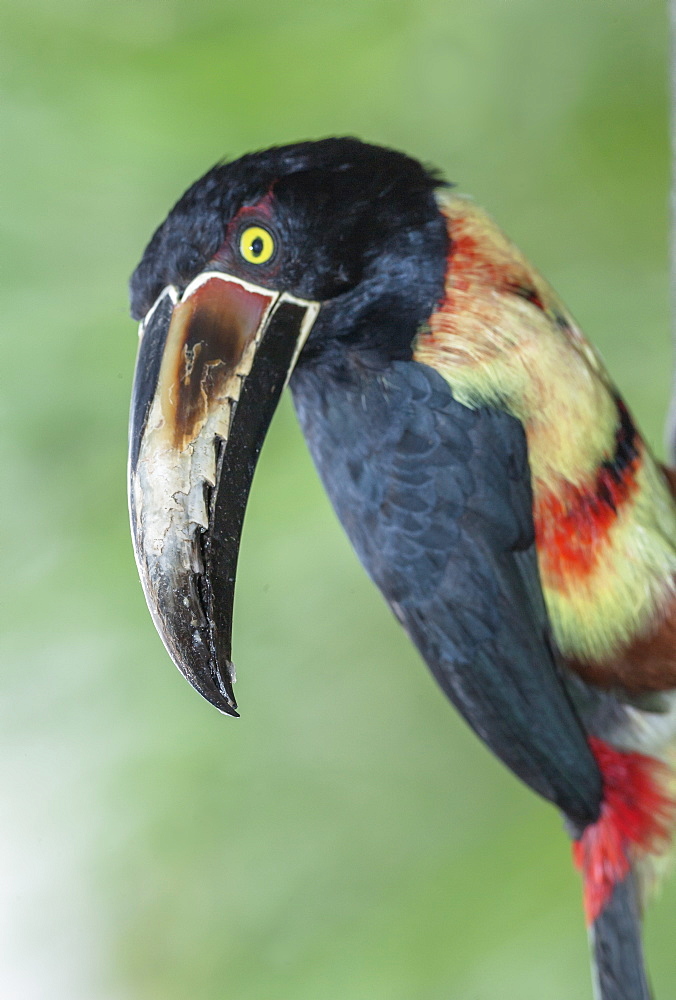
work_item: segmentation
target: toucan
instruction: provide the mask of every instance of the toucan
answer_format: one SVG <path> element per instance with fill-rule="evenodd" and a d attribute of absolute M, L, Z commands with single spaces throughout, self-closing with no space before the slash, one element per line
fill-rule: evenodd
<path fill-rule="evenodd" d="M 676 733 L 676 477 L 656 461 L 602 363 L 555 292 L 482 209 L 412 157 L 350 138 L 329 138 L 259 151 L 213 167 L 187 190 L 154 233 L 131 279 L 131 311 L 141 325 L 130 421 L 129 498 L 136 560 L 150 612 L 169 654 L 189 682 L 223 714 L 236 715 L 231 637 L 236 566 L 244 514 L 256 462 L 281 393 L 288 382 L 302 429 L 325 489 L 360 560 L 442 688 L 473 730 L 517 776 L 562 812 L 583 882 L 597 1000 L 649 1000 L 640 933 L 642 905 L 669 844 L 676 813 L 673 792 Z"/>

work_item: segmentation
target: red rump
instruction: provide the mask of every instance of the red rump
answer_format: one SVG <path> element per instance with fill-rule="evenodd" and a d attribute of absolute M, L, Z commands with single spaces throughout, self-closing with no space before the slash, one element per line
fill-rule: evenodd
<path fill-rule="evenodd" d="M 576 866 L 583 872 L 585 910 L 588 923 L 595 921 L 612 895 L 613 887 L 627 876 L 633 860 L 642 854 L 663 852 L 667 847 L 676 813 L 676 802 L 659 783 L 668 770 L 661 761 L 640 754 L 622 752 L 593 737 L 588 740 L 603 777 L 604 796 L 599 819 L 586 828 L 581 838 L 573 844 L 573 855 Z"/>

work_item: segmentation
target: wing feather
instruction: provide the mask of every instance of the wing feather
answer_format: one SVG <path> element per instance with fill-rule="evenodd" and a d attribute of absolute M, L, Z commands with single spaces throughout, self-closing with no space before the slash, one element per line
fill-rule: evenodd
<path fill-rule="evenodd" d="M 339 379 L 322 379 L 314 372 L 306 371 L 291 382 L 299 417 L 326 490 L 360 558 L 446 693 L 478 735 L 520 778 L 582 826 L 597 818 L 601 799 L 601 779 L 580 722 L 564 686 L 542 596 L 534 540 L 531 487 L 525 435 L 519 420 L 492 407 L 469 408 L 456 400 L 444 379 L 429 367 L 413 362 L 394 362 L 380 376 L 354 365 Z"/>

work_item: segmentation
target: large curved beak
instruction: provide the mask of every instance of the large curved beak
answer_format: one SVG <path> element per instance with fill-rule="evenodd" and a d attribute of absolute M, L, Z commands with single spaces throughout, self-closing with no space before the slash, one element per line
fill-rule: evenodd
<path fill-rule="evenodd" d="M 247 283 L 214 270 L 197 276 L 180 298 L 175 287 L 167 286 L 141 324 L 130 419 L 129 502 L 135 555 L 148 606 L 159 633 L 174 662 L 197 691 L 222 712 L 237 716 L 231 651 L 231 637 L 236 565 L 246 504 L 258 456 L 280 396 L 318 312 L 319 305 Z"/>

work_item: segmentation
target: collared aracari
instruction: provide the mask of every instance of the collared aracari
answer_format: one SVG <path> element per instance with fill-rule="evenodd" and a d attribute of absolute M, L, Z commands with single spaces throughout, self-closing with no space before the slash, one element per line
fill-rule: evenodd
<path fill-rule="evenodd" d="M 184 194 L 152 238 L 131 280 L 132 313 L 141 323 L 130 427 L 129 497 L 136 558 L 151 615 L 174 662 L 194 687 L 223 713 L 236 716 L 231 634 L 235 572 L 244 511 L 258 455 L 280 394 L 288 381 L 308 445 L 335 510 L 363 564 L 451 701 L 490 749 L 529 786 L 561 809 L 572 839 L 575 863 L 582 870 L 598 1000 L 647 1000 L 650 995 L 642 955 L 639 914 L 674 823 L 671 758 L 676 741 L 676 511 L 669 474 L 655 461 L 597 355 L 551 288 L 481 209 L 410 157 L 351 139 L 328 139 L 269 149 L 213 168 Z"/>

